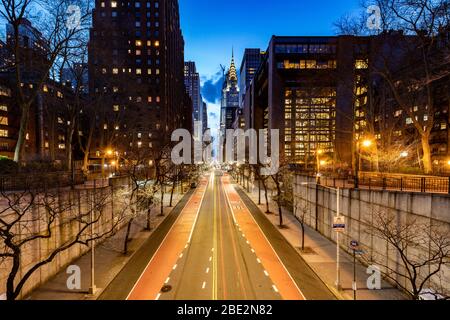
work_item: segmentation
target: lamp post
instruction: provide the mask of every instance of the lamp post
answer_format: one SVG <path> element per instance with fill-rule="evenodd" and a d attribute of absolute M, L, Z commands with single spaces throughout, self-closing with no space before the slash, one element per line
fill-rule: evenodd
<path fill-rule="evenodd" d="M 340 241 L 339 232 L 336 232 L 336 279 L 335 284 L 337 289 L 340 290 L 341 286 L 340 271 L 340 245 L 339 247 Z M 340 216 L 340 188 L 335 188 L 324 186 L 321 187 L 337 192 L 336 193 L 336 217 L 339 218 Z M 317 188 L 318 184 L 316 183 L 305 182 L 300 184 L 306 186 L 311 185 L 315 185 L 316 187 L 316 195 L 318 190 Z M 315 202 L 316 209 L 318 205 L 317 202 L 318 197 L 316 196 L 316 204 Z M 317 225 L 317 220 L 316 223 Z"/>
<path fill-rule="evenodd" d="M 363 148 L 367 148 L 371 147 L 372 143 L 373 143 L 372 140 L 366 139 L 362 141 L 358 140 L 356 142 L 356 148 L 355 153 L 356 153 L 355 157 L 354 180 L 354 185 L 355 189 L 359 189 L 359 172 L 361 168 L 361 155 L 360 157 L 361 143 Z"/>

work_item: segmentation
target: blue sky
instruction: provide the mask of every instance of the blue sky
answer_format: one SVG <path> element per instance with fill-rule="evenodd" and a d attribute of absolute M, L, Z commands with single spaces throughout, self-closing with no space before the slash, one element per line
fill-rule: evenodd
<path fill-rule="evenodd" d="M 228 66 L 231 58 L 231 51 L 233 46 L 237 67 L 240 65 L 244 48 L 257 48 L 266 49 L 272 35 L 334 35 L 333 22 L 346 13 L 351 13 L 358 9 L 360 0 L 316 0 L 312 1 L 298 0 L 179 0 L 182 31 L 185 39 L 185 60 L 191 60 L 195 61 L 202 80 L 204 98 L 210 106 L 211 115 L 210 120 L 212 129 L 216 126 L 218 106 L 217 102 L 220 92 L 220 64 Z"/>

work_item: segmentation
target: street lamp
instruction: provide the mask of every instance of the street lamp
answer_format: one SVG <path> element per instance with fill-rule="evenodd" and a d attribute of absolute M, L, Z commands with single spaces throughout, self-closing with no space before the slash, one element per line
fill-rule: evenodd
<path fill-rule="evenodd" d="M 372 140 L 368 139 L 364 139 L 363 141 L 357 140 L 356 145 L 356 150 L 354 174 L 354 184 L 355 189 L 359 189 L 359 173 L 361 165 L 361 159 L 360 154 L 361 144 L 363 148 L 370 148 L 373 144 Z"/>
<path fill-rule="evenodd" d="M 339 232 L 336 232 L 336 279 L 335 284 L 337 289 L 340 290 L 341 286 L 340 271 L 340 249 L 339 242 L 340 244 L 339 236 Z M 336 217 L 339 218 L 340 216 L 340 187 L 336 188 L 325 186 L 321 186 L 324 188 L 335 191 L 336 193 Z M 318 189 L 317 188 L 318 184 L 314 183 L 305 182 L 300 184 L 305 186 L 310 185 L 315 185 L 316 187 L 316 202 L 315 204 L 316 208 L 316 212 L 317 214 L 317 198 L 318 200 L 317 193 Z M 317 225 L 317 221 L 318 217 L 316 214 L 316 223 Z"/>

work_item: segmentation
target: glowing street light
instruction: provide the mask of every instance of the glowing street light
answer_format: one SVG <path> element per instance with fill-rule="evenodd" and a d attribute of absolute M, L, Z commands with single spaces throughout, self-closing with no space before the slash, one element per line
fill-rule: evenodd
<path fill-rule="evenodd" d="M 113 150 L 109 149 L 107 149 L 106 152 L 107 155 L 110 156 L 113 154 Z"/>
<path fill-rule="evenodd" d="M 371 140 L 367 139 L 362 142 L 363 147 L 367 148 L 371 147 L 373 142 Z"/>

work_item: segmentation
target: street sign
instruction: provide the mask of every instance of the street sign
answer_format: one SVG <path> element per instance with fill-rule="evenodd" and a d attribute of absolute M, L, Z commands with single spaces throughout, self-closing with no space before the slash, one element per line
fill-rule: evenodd
<path fill-rule="evenodd" d="M 359 243 L 355 240 L 351 240 L 353 241 L 350 241 L 350 247 L 355 250 L 359 247 Z"/>
<path fill-rule="evenodd" d="M 333 230 L 336 232 L 344 232 L 345 230 L 345 220 L 344 216 L 340 216 L 338 217 L 334 217 L 333 220 Z"/>

